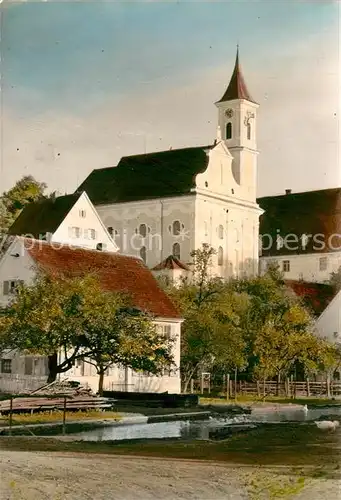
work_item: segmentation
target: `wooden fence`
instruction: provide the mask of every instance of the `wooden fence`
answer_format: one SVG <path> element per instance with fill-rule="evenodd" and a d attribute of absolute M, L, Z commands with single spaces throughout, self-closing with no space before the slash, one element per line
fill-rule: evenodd
<path fill-rule="evenodd" d="M 190 386 L 190 393 L 194 394 L 211 395 L 223 395 L 227 397 L 232 398 L 238 395 L 256 395 L 259 397 L 280 396 L 288 398 L 305 397 L 312 397 L 331 398 L 337 396 L 341 396 L 341 382 L 337 381 L 310 381 L 308 378 L 306 381 L 300 382 L 289 379 L 279 383 L 275 381 L 256 382 L 234 381 L 227 377 L 221 386 L 216 386 L 210 383 L 210 380 L 192 380 Z"/>

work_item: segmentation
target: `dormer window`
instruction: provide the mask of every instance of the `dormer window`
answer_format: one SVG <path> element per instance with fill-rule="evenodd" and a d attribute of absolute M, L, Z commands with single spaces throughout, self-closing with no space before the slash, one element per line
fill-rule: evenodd
<path fill-rule="evenodd" d="M 232 137 L 232 123 L 230 122 L 229 121 L 226 125 L 226 140 L 231 139 Z"/>

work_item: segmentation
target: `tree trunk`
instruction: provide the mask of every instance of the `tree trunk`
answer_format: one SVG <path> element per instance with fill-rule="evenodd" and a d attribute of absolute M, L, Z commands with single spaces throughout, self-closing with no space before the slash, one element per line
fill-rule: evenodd
<path fill-rule="evenodd" d="M 101 370 L 99 373 L 99 377 L 98 392 L 99 396 L 103 397 L 103 392 L 104 378 L 104 374 L 105 370 Z"/>
<path fill-rule="evenodd" d="M 58 364 L 57 353 L 53 353 L 55 354 L 48 356 L 48 372 L 49 370 L 47 381 L 48 384 L 53 382 L 56 380 L 58 372 Z"/>
<path fill-rule="evenodd" d="M 280 382 L 281 381 L 280 378 L 280 374 L 279 372 L 277 376 L 276 391 L 276 395 L 278 398 L 279 394 Z"/>

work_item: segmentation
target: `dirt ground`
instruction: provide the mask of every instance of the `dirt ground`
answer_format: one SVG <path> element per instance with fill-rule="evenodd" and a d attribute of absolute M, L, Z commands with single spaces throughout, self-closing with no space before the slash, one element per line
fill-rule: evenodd
<path fill-rule="evenodd" d="M 298 500 L 321 500 L 339 498 L 341 487 L 340 481 L 336 479 L 311 479 L 293 496 L 273 496 L 279 485 L 288 484 L 288 475 L 282 471 L 260 470 L 253 467 L 238 467 L 225 464 L 201 463 L 197 461 L 170 460 L 102 455 L 9 451 L 0 450 L 0 500 L 7 500 L 115 500 L 195 500 L 247 500 L 279 498 L 294 498 Z M 269 494 L 270 489 L 274 494 Z M 257 486 L 257 480 L 261 486 Z"/>

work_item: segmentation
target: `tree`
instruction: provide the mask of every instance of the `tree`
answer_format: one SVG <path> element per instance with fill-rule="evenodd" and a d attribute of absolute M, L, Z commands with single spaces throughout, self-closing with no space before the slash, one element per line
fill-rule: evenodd
<path fill-rule="evenodd" d="M 244 354 L 245 346 L 241 326 L 240 315 L 244 314 L 247 304 L 247 297 L 230 290 L 226 287 L 221 279 L 211 276 L 210 270 L 212 258 L 216 251 L 207 245 L 203 245 L 201 249 L 192 252 L 193 265 L 191 278 L 182 282 L 179 287 L 168 287 L 168 292 L 179 307 L 184 318 L 181 337 L 181 369 L 184 392 L 188 389 L 189 383 L 193 376 L 200 368 L 210 369 L 214 366 L 229 370 L 233 367 L 244 368 L 246 363 Z"/>
<path fill-rule="evenodd" d="M 27 204 L 38 200 L 44 197 L 44 192 L 47 187 L 45 183 L 40 183 L 31 176 L 25 176 L 15 184 L 16 185 L 6 192 L 4 192 L 0 198 L 0 234 L 6 232 L 10 226 L 11 226 L 22 210 Z"/>
<path fill-rule="evenodd" d="M 300 363 L 304 368 L 307 373 L 311 373 L 316 372 L 325 358 L 327 346 L 326 342 L 314 335 L 311 328 L 312 326 L 310 315 L 303 308 L 298 305 L 293 305 L 281 316 L 276 316 L 268 317 L 261 329 L 259 330 L 254 343 L 254 353 L 257 357 L 258 362 L 255 367 L 254 372 L 256 378 L 266 380 L 277 376 L 278 382 L 281 377 L 288 375 L 296 363 Z"/>
<path fill-rule="evenodd" d="M 133 308 L 130 298 L 125 295 L 103 292 L 97 287 L 96 293 L 87 297 L 87 302 L 83 304 L 82 317 L 84 325 L 82 329 L 83 333 L 82 345 L 85 361 L 94 366 L 99 377 L 98 393 L 102 396 L 104 375 L 113 364 L 131 368 L 136 371 L 145 371 L 157 375 L 161 374 L 165 366 L 169 366 L 173 364 L 171 349 L 173 341 L 165 338 L 158 333 L 150 317 L 146 314 Z"/>
<path fill-rule="evenodd" d="M 99 390 L 102 391 L 104 374 L 111 364 L 116 363 L 136 369 L 142 369 L 158 374 L 164 365 L 172 362 L 171 343 L 156 333 L 150 317 L 133 311 L 129 296 L 103 291 L 99 282 L 94 275 L 72 278 L 40 275 L 32 285 L 19 287 L 17 294 L 11 303 L 0 312 L 0 328 L 2 344 L 9 348 L 48 356 L 49 361 L 48 365 L 49 369 L 48 382 L 54 381 L 58 373 L 64 373 L 72 367 L 77 359 L 84 359 L 94 364 L 100 377 Z"/>

